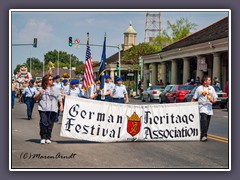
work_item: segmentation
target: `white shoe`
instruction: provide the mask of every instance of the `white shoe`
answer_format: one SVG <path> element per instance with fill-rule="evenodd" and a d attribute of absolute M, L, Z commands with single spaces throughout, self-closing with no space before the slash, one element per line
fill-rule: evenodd
<path fill-rule="evenodd" d="M 51 144 L 51 140 L 47 139 L 46 142 L 47 144 Z"/>
<path fill-rule="evenodd" d="M 204 142 L 208 141 L 207 140 L 207 137 L 205 136 L 203 137 L 202 137 L 201 141 Z"/>
<path fill-rule="evenodd" d="M 41 139 L 40 143 L 43 144 L 45 144 L 46 140 L 45 142 L 45 139 Z"/>

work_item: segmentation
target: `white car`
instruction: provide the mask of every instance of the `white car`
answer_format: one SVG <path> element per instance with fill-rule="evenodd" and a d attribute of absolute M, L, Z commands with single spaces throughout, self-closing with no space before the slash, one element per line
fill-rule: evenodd
<path fill-rule="evenodd" d="M 159 96 L 165 88 L 166 87 L 157 85 L 155 86 L 151 86 L 147 88 L 147 89 L 143 91 L 142 96 L 142 102 L 146 101 L 151 102 L 154 100 L 159 100 Z"/>

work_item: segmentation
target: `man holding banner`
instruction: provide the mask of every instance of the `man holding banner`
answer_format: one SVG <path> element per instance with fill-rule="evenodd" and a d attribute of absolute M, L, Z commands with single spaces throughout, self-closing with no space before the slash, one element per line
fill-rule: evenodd
<path fill-rule="evenodd" d="M 125 85 L 122 84 L 122 80 L 123 82 L 122 78 L 117 78 L 116 80 L 117 84 L 115 85 L 112 93 L 113 101 L 113 102 L 120 103 L 127 103 L 129 102 L 128 97 L 127 91 Z M 126 97 L 126 102 L 125 100 Z"/>

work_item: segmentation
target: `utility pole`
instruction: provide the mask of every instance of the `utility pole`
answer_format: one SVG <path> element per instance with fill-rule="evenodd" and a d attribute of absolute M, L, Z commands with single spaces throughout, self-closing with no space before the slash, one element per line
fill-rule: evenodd
<path fill-rule="evenodd" d="M 69 72 L 70 76 L 70 80 L 71 78 L 71 53 L 70 56 L 70 74 Z"/>

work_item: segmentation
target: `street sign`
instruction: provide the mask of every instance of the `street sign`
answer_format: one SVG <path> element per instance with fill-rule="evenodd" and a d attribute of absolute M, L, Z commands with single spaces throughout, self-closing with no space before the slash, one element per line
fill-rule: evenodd
<path fill-rule="evenodd" d="M 128 73 L 127 76 L 134 76 L 134 73 Z"/>

